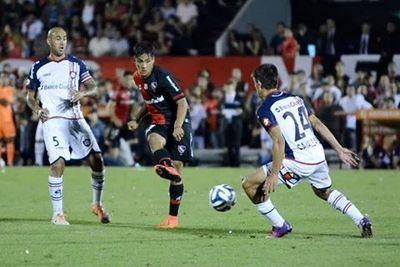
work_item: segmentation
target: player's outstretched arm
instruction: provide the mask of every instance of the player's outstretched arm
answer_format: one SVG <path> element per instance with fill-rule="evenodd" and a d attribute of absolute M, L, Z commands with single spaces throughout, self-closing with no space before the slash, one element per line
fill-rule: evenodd
<path fill-rule="evenodd" d="M 132 120 L 127 123 L 128 129 L 132 131 L 136 130 L 138 126 L 141 121 L 147 114 L 147 109 L 145 105 L 143 105 L 137 113 L 133 116 Z"/>
<path fill-rule="evenodd" d="M 285 141 L 283 137 L 280 129 L 278 125 L 274 127 L 270 128 L 269 133 L 273 142 L 272 155 L 272 159 L 273 157 L 271 172 L 266 179 L 266 180 L 263 187 L 265 194 L 273 192 L 278 181 L 278 174 L 282 166 L 283 159 L 284 157 Z"/>
<path fill-rule="evenodd" d="M 35 95 L 36 95 L 36 92 L 29 90 L 28 90 L 26 99 L 27 103 L 27 104 L 31 109 L 42 121 L 43 122 L 47 120 L 48 118 L 49 113 L 47 109 L 44 108 L 44 109 L 40 107 Z"/>
<path fill-rule="evenodd" d="M 177 105 L 177 114 L 176 119 L 174 124 L 174 128 L 173 135 L 177 141 L 179 141 L 183 138 L 184 134 L 182 127 L 188 109 L 188 105 L 187 101 L 185 97 L 182 98 L 176 101 Z"/>
<path fill-rule="evenodd" d="M 352 151 L 345 148 L 340 144 L 331 132 L 316 116 L 312 114 L 312 115 L 308 117 L 313 127 L 331 146 L 337 153 L 341 161 L 348 165 L 356 167 L 358 164 L 358 159 L 357 154 Z"/>
<path fill-rule="evenodd" d="M 84 87 L 84 89 L 79 91 L 72 91 L 71 94 L 71 102 L 76 103 L 74 102 L 78 102 L 81 99 L 87 96 L 92 96 L 97 95 L 98 89 L 97 91 L 97 86 L 93 78 L 91 78 L 89 79 L 83 83 Z"/>

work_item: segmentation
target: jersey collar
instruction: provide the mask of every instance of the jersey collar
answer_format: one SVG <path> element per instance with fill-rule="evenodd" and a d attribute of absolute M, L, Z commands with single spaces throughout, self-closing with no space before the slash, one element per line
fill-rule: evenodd
<path fill-rule="evenodd" d="M 57 63 L 62 61 L 66 59 L 67 58 L 67 54 L 65 54 L 64 57 L 58 60 L 55 60 L 50 57 L 50 55 L 47 57 L 49 61 L 57 62 Z"/>
<path fill-rule="evenodd" d="M 283 92 L 277 89 L 273 89 L 275 90 L 272 90 L 269 92 L 268 93 L 266 96 L 266 98 L 272 96 L 278 96 L 282 94 Z"/>

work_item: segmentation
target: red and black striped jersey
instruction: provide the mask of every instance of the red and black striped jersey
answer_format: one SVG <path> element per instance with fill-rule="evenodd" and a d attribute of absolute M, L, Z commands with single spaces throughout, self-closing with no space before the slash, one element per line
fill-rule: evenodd
<path fill-rule="evenodd" d="M 176 101 L 185 97 L 184 94 L 171 74 L 167 70 L 155 65 L 153 68 L 151 75 L 143 79 L 137 70 L 134 74 L 134 80 L 142 95 L 148 111 L 151 116 L 153 124 L 163 125 L 168 124 L 172 124 L 175 122 L 177 113 L 177 106 Z M 185 121 L 189 121 L 189 111 L 187 111 Z"/>

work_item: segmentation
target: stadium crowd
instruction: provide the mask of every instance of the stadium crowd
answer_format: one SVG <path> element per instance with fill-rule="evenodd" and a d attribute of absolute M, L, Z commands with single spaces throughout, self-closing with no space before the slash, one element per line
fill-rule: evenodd
<path fill-rule="evenodd" d="M 203 0 L 115 0 L 111 1 L 99 0 L 88 0 L 84 1 L 70 0 L 43 0 L 39 1 L 31 0 L 11 0 L 0 2 L 0 24 L 2 31 L 0 38 L 0 55 L 10 57 L 41 57 L 47 54 L 47 49 L 44 45 L 47 29 L 57 25 L 63 27 L 70 35 L 71 41 L 66 51 L 83 58 L 91 57 L 132 55 L 132 46 L 142 40 L 149 40 L 157 44 L 157 55 L 183 55 L 212 54 L 214 50 L 214 41 L 224 28 L 244 1 L 231 1 L 221 0 L 217 1 Z M 210 38 L 204 41 L 205 34 Z"/>
<path fill-rule="evenodd" d="M 354 112 L 361 109 L 398 109 L 400 102 L 400 74 L 397 65 L 390 60 L 393 54 L 399 52 L 399 37 L 392 22 L 387 23 L 387 30 L 378 37 L 369 36 L 370 24 L 363 23 L 361 35 L 344 44 L 338 39 L 334 21 L 329 19 L 320 28 L 319 34 L 310 34 L 304 24 L 300 24 L 293 31 L 280 22 L 277 26 L 277 32 L 268 45 L 262 33 L 253 25 L 249 25 L 246 35 L 231 31 L 228 38 L 230 55 L 250 55 L 281 54 L 290 73 L 288 80 L 282 80 L 280 84 L 281 89 L 303 97 L 321 119 L 342 143 L 360 154 L 365 168 L 400 168 L 400 142 L 397 135 L 360 137 Z M 201 35 L 213 22 L 202 22 L 200 14 L 213 5 L 218 5 L 227 20 L 232 16 L 239 5 L 233 5 L 228 1 L 198 1 L 186 0 L 178 1 L 144 0 L 130 1 L 126 0 L 102 1 L 25 1 L 25 5 L 14 0 L 2 3 L 1 9 L 3 13 L 1 23 L 3 31 L 0 42 L 0 52 L 3 57 L 45 57 L 49 51 L 44 47 L 46 30 L 50 26 L 59 25 L 65 27 L 70 34 L 70 45 L 68 51 L 80 57 L 122 56 L 131 55 L 133 45 L 139 40 L 151 40 L 158 45 L 157 55 L 193 55 L 207 53 L 207 48 L 198 46 L 205 43 Z M 270 160 L 272 142 L 259 125 L 254 114 L 260 100 L 250 85 L 243 81 L 241 70 L 236 67 L 223 85 L 214 85 L 212 73 L 205 69 L 199 72 L 197 79 L 190 88 L 185 88 L 190 104 L 194 135 L 193 142 L 195 149 L 212 148 L 227 148 L 228 152 L 223 164 L 227 166 L 240 166 L 240 147 L 262 148 L 259 159 L 260 164 Z M 127 70 L 117 77 L 117 83 L 103 78 L 100 72 L 92 73 L 100 88 L 98 97 L 85 100 L 82 104 L 84 113 L 104 153 L 106 165 L 120 166 L 151 165 L 151 157 L 144 139 L 145 122 L 136 132 L 128 131 L 126 125 L 132 114 L 144 103 L 134 86 L 131 72 Z M 4 140 L 0 152 L 10 165 L 46 165 L 46 155 L 38 126 L 38 120 L 26 105 L 23 83 L 28 75 L 21 70 L 12 70 L 10 65 L 5 64 L 1 66 L 0 87 L 0 124 L 5 125 L 6 112 L 12 112 L 17 136 L 12 140 Z M 346 52 L 360 54 L 378 53 L 383 56 L 377 73 L 361 68 L 357 69 L 357 77 L 352 81 L 344 71 L 344 63 L 338 60 L 341 54 Z M 297 54 L 307 54 L 308 44 L 316 44 L 316 54 L 323 58 L 322 64 L 315 62 L 311 76 L 307 77 L 304 70 L 294 70 L 293 58 Z M 9 96 L 10 88 L 14 90 L 14 101 Z"/>

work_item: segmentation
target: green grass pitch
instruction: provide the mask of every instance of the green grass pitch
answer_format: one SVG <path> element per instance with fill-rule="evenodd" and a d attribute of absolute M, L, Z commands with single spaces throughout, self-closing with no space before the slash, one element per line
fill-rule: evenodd
<path fill-rule="evenodd" d="M 369 214 L 374 224 L 374 239 L 362 239 L 351 220 L 314 196 L 307 182 L 301 184 L 291 191 L 281 186 L 272 196 L 273 202 L 280 212 L 293 226 L 293 233 L 281 239 L 271 239 L 266 237 L 270 229 L 269 223 L 260 216 L 246 197 L 240 186 L 240 178 L 253 170 L 246 168 L 235 169 L 217 168 L 188 168 L 184 170 L 185 194 L 181 209 L 180 228 L 172 230 L 158 230 L 153 227 L 161 221 L 168 211 L 168 183 L 156 176 L 152 169 L 135 170 L 126 168 L 107 168 L 105 206 L 111 215 L 112 224 L 102 226 L 90 212 L 91 190 L 88 168 L 67 168 L 64 175 L 64 208 L 71 226 L 61 227 L 50 224 L 51 209 L 47 185 L 47 168 L 29 168 L 8 168 L 5 174 L 0 174 L 0 266 L 148 266 L 379 266 L 400 266 L 400 171 L 344 171 L 336 170 L 331 172 L 335 187 L 341 191 L 358 206 L 361 211 Z M 211 187 L 220 183 L 229 183 L 237 190 L 238 200 L 236 205 L 230 212 L 220 213 L 215 211 L 208 205 L 208 192 Z"/>

